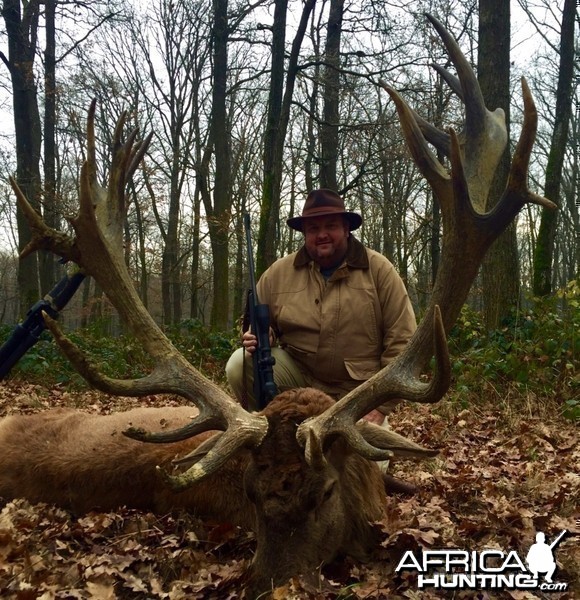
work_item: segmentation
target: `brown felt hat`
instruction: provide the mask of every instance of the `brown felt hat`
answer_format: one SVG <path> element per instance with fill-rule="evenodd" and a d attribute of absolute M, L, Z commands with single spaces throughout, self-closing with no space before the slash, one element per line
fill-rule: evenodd
<path fill-rule="evenodd" d="M 305 218 L 340 214 L 345 216 L 349 223 L 351 231 L 357 229 L 362 223 L 362 217 L 358 213 L 346 211 L 343 199 L 334 191 L 327 189 L 314 190 L 309 193 L 305 202 L 301 216 L 291 218 L 287 220 L 288 226 L 298 231 L 302 231 L 302 223 Z"/>

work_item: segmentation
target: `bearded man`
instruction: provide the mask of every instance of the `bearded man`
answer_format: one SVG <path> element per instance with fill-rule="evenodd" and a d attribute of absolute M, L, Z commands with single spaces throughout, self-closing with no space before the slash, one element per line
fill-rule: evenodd
<path fill-rule="evenodd" d="M 379 371 L 401 352 L 416 329 L 416 319 L 404 283 L 390 261 L 381 254 L 366 247 L 351 234 L 362 225 L 362 215 L 345 209 L 344 201 L 335 191 L 319 188 L 308 194 L 301 216 L 288 219 L 288 226 L 303 233 L 305 243 L 298 251 L 276 261 L 263 274 L 256 285 L 259 302 L 269 305 L 271 326 L 272 355 L 275 359 L 274 379 L 279 391 L 300 387 L 313 387 L 321 390 L 337 400 Z M 257 337 L 249 330 L 243 333 L 242 346 L 230 358 L 226 367 L 228 382 L 240 401 L 244 398 L 249 409 L 257 408 L 252 393 L 252 361 L 247 359 L 256 350 Z M 382 425 L 390 407 L 384 406 L 364 416 L 367 420 Z"/>

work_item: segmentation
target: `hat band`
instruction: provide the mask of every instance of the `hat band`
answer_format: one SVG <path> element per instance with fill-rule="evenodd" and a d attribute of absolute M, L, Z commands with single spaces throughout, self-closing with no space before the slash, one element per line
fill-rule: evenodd
<path fill-rule="evenodd" d="M 345 214 L 346 212 L 343 208 L 327 206 L 323 206 L 316 208 L 310 208 L 304 211 L 301 216 L 303 218 L 313 217 L 318 215 L 337 214 Z"/>

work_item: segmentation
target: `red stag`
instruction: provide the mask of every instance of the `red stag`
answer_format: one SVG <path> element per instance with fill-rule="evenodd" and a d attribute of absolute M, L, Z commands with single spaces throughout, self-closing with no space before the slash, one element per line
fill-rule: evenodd
<path fill-rule="evenodd" d="M 458 76 L 437 68 L 465 104 L 465 130 L 460 134 L 440 131 L 422 120 L 393 89 L 381 83 L 396 104 L 405 137 L 414 159 L 440 202 L 443 221 L 442 259 L 429 310 L 404 352 L 390 365 L 336 403 L 319 391 L 303 388 L 279 394 L 263 412 L 251 415 L 180 356 L 140 302 L 123 260 L 122 225 L 125 213 L 125 186 L 145 152 L 147 141 L 137 145 L 135 131 L 122 143 L 123 118 L 117 125 L 108 188 L 104 190 L 97 185 L 94 130 L 94 102 L 88 116 L 88 156 L 81 173 L 78 215 L 71 220 L 74 238 L 48 228 L 31 208 L 13 180 L 12 185 L 35 235 L 23 255 L 43 247 L 78 265 L 101 286 L 130 329 L 157 364 L 147 376 L 132 381 L 107 378 L 49 321 L 52 333 L 77 370 L 94 386 L 114 395 L 179 394 L 198 408 L 144 408 L 108 416 L 93 416 L 76 411 L 50 411 L 43 414 L 5 418 L 0 425 L 0 495 L 55 503 L 81 511 L 127 505 L 164 511 L 175 507 L 237 523 L 256 530 L 257 548 L 250 575 L 250 595 L 270 588 L 297 574 L 311 572 L 341 552 L 362 558 L 374 547 L 372 523 L 383 516 L 383 486 L 376 462 L 393 454 L 416 457 L 435 454 L 400 436 L 359 419 L 383 403 L 403 399 L 420 402 L 437 402 L 450 384 L 445 334 L 454 324 L 487 248 L 527 202 L 552 205 L 527 189 L 527 168 L 536 128 L 536 111 L 526 83 L 522 81 L 525 120 L 504 196 L 490 214 L 484 208 L 493 175 L 507 140 L 502 110 L 486 110 L 475 75 L 453 38 L 436 19 L 428 17 L 444 42 Z M 418 377 L 435 351 L 437 370 L 428 385 Z M 428 141 L 449 158 L 450 172 L 433 156 Z"/>

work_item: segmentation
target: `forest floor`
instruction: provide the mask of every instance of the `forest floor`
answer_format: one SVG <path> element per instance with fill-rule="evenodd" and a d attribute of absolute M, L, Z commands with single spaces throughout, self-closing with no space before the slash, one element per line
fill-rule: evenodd
<path fill-rule="evenodd" d="M 392 428 L 428 447 L 442 449 L 438 457 L 425 462 L 397 461 L 393 474 L 418 486 L 419 492 L 412 497 L 396 495 L 385 498 L 387 518 L 379 524 L 383 537 L 372 561 L 364 565 L 345 559 L 321 570 L 316 587 L 298 578 L 271 593 L 278 600 L 294 598 L 343 599 L 405 598 L 410 599 L 453 598 L 580 599 L 580 446 L 577 426 L 560 416 L 557 407 L 533 398 L 511 395 L 500 398 L 490 390 L 482 389 L 477 402 L 456 397 L 445 399 L 435 406 L 401 406 L 391 417 Z M 0 503 L 0 598 L 5 600 L 96 599 L 214 599 L 240 598 L 240 580 L 256 546 L 252 534 L 229 526 L 201 522 L 187 514 L 158 515 L 124 508 L 116 512 L 75 515 L 52 505 L 31 504 L 22 499 Z M 523 561 L 539 530 L 550 543 L 564 530 L 568 532 L 553 551 L 558 565 L 553 581 L 567 584 L 567 591 L 546 593 L 536 589 L 479 591 L 419 589 L 417 572 L 411 569 L 394 571 L 406 551 L 456 549 L 472 551 L 491 549 L 517 553 Z M 152 397 L 141 400 L 108 397 L 95 391 L 70 392 L 58 387 L 47 388 L 13 380 L 0 384 L 0 415 L 34 412 L 57 406 L 70 406 L 94 412 L 110 412 L 145 403 L 162 405 L 167 399 Z"/>

